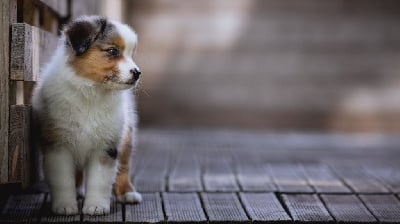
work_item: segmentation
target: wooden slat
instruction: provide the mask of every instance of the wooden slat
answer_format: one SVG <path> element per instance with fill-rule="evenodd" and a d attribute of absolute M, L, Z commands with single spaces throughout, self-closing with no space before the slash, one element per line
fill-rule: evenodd
<path fill-rule="evenodd" d="M 110 214 L 106 215 L 93 215 L 95 216 L 87 215 L 83 215 L 83 222 L 87 222 L 104 223 L 116 223 L 121 222 L 123 221 L 122 206 L 122 205 L 114 201 L 114 202 L 111 203 L 111 207 Z"/>
<path fill-rule="evenodd" d="M 125 204 L 125 223 L 159 223 L 164 221 L 164 214 L 163 214 L 161 198 L 159 193 L 142 193 L 143 200 L 141 203 L 133 205 L 129 204 Z"/>
<path fill-rule="evenodd" d="M 136 188 L 139 192 L 163 192 L 166 188 L 166 178 L 168 167 L 168 156 L 163 156 L 156 158 L 145 158 L 146 162 L 144 166 L 140 167 L 137 171 L 133 179 L 134 184 Z"/>
<path fill-rule="evenodd" d="M 298 166 L 280 164 L 278 165 L 269 165 L 267 168 L 272 177 L 280 192 L 291 192 L 302 193 L 300 192 L 306 193 L 313 192 L 313 189 L 308 185 L 306 180 L 301 170 Z"/>
<path fill-rule="evenodd" d="M 272 180 L 272 179 L 263 166 L 259 164 L 250 163 L 246 164 L 237 164 L 237 175 L 238 181 L 242 191 L 257 192 L 257 191 L 264 192 L 271 192 L 276 190 L 276 187 Z"/>
<path fill-rule="evenodd" d="M 296 195 L 283 194 L 282 197 L 294 221 L 305 222 L 305 221 L 318 223 L 322 222 L 326 223 L 327 222 L 333 222 L 333 218 L 331 217 L 321 201 L 319 199 L 317 195 L 313 194 L 294 194 Z"/>
<path fill-rule="evenodd" d="M 168 186 L 168 190 L 172 192 L 194 192 L 202 190 L 200 165 L 197 160 L 190 156 L 181 157 L 173 167 L 169 176 Z"/>
<path fill-rule="evenodd" d="M 50 9 L 56 13 L 61 17 L 64 17 L 68 15 L 68 9 L 67 0 L 37 0 L 41 3 L 45 5 L 50 8 Z"/>
<path fill-rule="evenodd" d="M 395 223 L 400 221 L 400 202 L 395 196 L 391 195 L 360 195 L 361 200 L 362 200 L 377 219 L 382 223 Z"/>
<path fill-rule="evenodd" d="M 197 193 L 162 193 L 166 217 L 168 222 L 187 222 L 206 223 L 207 221 L 206 217 L 204 213 L 199 199 Z"/>
<path fill-rule="evenodd" d="M 224 192 L 239 191 L 239 188 L 236 182 L 235 178 L 234 173 L 228 162 L 222 158 L 217 159 L 213 158 L 208 158 L 205 164 L 203 178 L 205 190 L 211 192 Z"/>
<path fill-rule="evenodd" d="M 42 207 L 45 200 L 45 194 L 32 194 L 28 195 L 22 194 L 24 195 L 14 195 L 10 196 L 2 212 L 1 217 L 1 223 L 6 222 L 24 223 L 37 222 L 39 219 L 40 210 Z"/>
<path fill-rule="evenodd" d="M 29 182 L 29 177 L 30 163 L 31 161 L 29 157 L 30 156 L 29 139 L 30 117 L 31 110 L 30 106 L 22 105 L 11 105 L 10 108 L 10 125 L 9 148 L 8 152 L 9 156 L 9 182 L 24 182 L 25 184 Z"/>
<path fill-rule="evenodd" d="M 252 222 L 271 222 L 273 221 L 279 223 L 286 223 L 291 222 L 291 219 L 282 206 L 279 201 L 273 193 L 240 193 L 240 197 L 247 212 Z"/>
<path fill-rule="evenodd" d="M 48 61 L 56 49 L 58 38 L 52 34 L 24 23 L 14 23 L 12 26 L 12 37 L 10 71 L 12 80 L 38 81 L 40 68 Z"/>
<path fill-rule="evenodd" d="M 345 166 L 339 167 L 335 166 L 337 167 L 333 167 L 333 171 L 349 186 L 351 187 L 354 192 L 359 193 L 382 193 L 389 192 L 389 190 L 381 183 L 371 175 L 369 175 L 365 172 L 359 167 L 355 166 L 351 167 Z"/>
<path fill-rule="evenodd" d="M 351 190 L 345 186 L 343 182 L 333 174 L 329 168 L 325 166 L 321 165 L 315 165 L 311 166 L 303 166 L 303 170 L 306 178 L 308 181 L 314 188 L 318 193 L 342 193 L 351 192 Z"/>
<path fill-rule="evenodd" d="M 0 183 L 8 183 L 8 149 L 9 127 L 9 115 L 10 93 L 10 71 L 9 67 L 10 59 L 10 23 L 16 22 L 17 12 L 17 0 L 11 0 L 9 1 L 0 1 L 0 47 L 1 51 L 0 56 L 0 148 Z"/>
<path fill-rule="evenodd" d="M 367 167 L 365 168 L 367 172 L 382 181 L 392 192 L 396 193 L 400 193 L 400 166 L 391 167 L 387 166 L 389 167 Z"/>
<path fill-rule="evenodd" d="M 362 203 L 357 197 L 356 195 L 350 195 L 321 195 L 322 200 L 324 201 L 328 209 L 334 218 L 339 222 L 354 222 L 371 223 L 377 221 L 374 217 Z"/>
<path fill-rule="evenodd" d="M 73 215 L 67 215 L 69 216 L 61 215 L 57 215 L 52 213 L 51 208 L 51 198 L 49 193 L 47 196 L 47 199 L 41 211 L 40 219 L 40 223 L 80 223 L 81 214 Z M 82 200 L 79 200 L 79 205 L 81 209 L 82 204 Z"/>
<path fill-rule="evenodd" d="M 201 196 L 204 206 L 206 212 L 208 216 L 210 223 L 219 222 L 229 221 L 231 223 L 235 222 L 240 223 L 245 223 L 249 221 L 245 212 L 239 200 L 235 194 L 231 193 L 202 193 Z"/>

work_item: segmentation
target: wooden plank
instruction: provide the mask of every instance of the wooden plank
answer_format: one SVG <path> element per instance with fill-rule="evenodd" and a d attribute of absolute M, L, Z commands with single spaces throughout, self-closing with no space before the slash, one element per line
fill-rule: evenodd
<path fill-rule="evenodd" d="M 359 167 L 351 167 L 345 166 L 339 167 L 335 166 L 334 168 L 333 166 L 333 171 L 350 187 L 351 187 L 354 192 L 359 193 L 382 193 L 389 192 L 389 190 L 381 183 L 371 175 L 370 175 L 365 172 Z"/>
<path fill-rule="evenodd" d="M 400 221 L 400 201 L 393 195 L 358 195 L 361 199 L 376 218 L 382 223 L 395 223 Z"/>
<path fill-rule="evenodd" d="M 195 193 L 164 193 L 162 194 L 167 222 L 183 222 L 188 223 L 186 222 L 194 223 L 192 222 L 201 223 L 207 223 L 207 220 L 197 194 Z"/>
<path fill-rule="evenodd" d="M 172 192 L 194 192 L 202 190 L 200 165 L 198 161 L 191 156 L 187 156 L 183 157 L 180 157 L 173 167 L 169 176 L 168 186 L 168 190 Z"/>
<path fill-rule="evenodd" d="M 26 223 L 37 222 L 39 219 L 40 210 L 45 202 L 45 194 L 24 194 L 22 195 L 11 195 L 8 200 L 1 214 L 1 218 L 2 218 L 1 222 Z"/>
<path fill-rule="evenodd" d="M 265 167 L 259 164 L 255 163 L 251 163 L 241 164 L 237 164 L 237 175 L 238 181 L 242 191 L 257 192 L 271 192 L 277 190 L 277 188 L 273 182 L 271 177 L 265 169 Z"/>
<path fill-rule="evenodd" d="M 239 191 L 239 188 L 236 182 L 235 178 L 234 173 L 226 159 L 220 158 L 214 159 L 216 158 L 208 158 L 205 164 L 203 176 L 203 179 L 205 190 L 211 192 L 224 192 Z"/>
<path fill-rule="evenodd" d="M 10 71 L 9 67 L 10 59 L 10 23 L 16 22 L 17 12 L 17 0 L 11 0 L 9 1 L 0 1 L 0 47 L 1 51 L 0 56 L 0 147 L 0 183 L 8 183 L 8 149 L 9 127 L 9 115 L 10 93 Z"/>
<path fill-rule="evenodd" d="M 335 176 L 331 170 L 327 167 L 323 165 L 308 165 L 306 166 L 302 166 L 305 176 L 311 186 L 319 193 L 347 193 L 352 191 L 347 187 L 344 184 L 339 178 Z"/>
<path fill-rule="evenodd" d="M 68 14 L 69 13 L 68 10 L 67 0 L 38 0 L 41 4 L 45 5 L 48 7 L 60 17 L 66 17 Z"/>
<path fill-rule="evenodd" d="M 375 217 L 374 217 L 357 197 L 356 195 L 351 195 L 348 194 L 344 195 L 321 195 L 322 200 L 326 203 L 327 208 L 335 219 L 339 222 L 354 222 L 367 223 L 371 223 L 376 221 Z"/>
<path fill-rule="evenodd" d="M 83 215 L 83 222 L 87 222 L 104 223 L 118 223 L 123 221 L 122 205 L 118 203 L 115 201 L 114 201 L 111 203 L 111 207 L 110 214 L 106 215 L 93 215 L 95 216 L 87 215 Z"/>
<path fill-rule="evenodd" d="M 31 109 L 31 105 L 11 105 L 10 108 L 10 118 L 9 147 L 8 151 L 9 159 L 8 163 L 9 165 L 8 171 L 9 169 L 9 182 L 18 183 L 23 183 L 26 187 L 30 181 L 31 160 L 30 155 L 30 131 Z"/>
<path fill-rule="evenodd" d="M 235 194 L 231 193 L 201 193 L 201 196 L 205 210 L 208 216 L 210 223 L 225 222 L 234 223 L 248 223 L 249 221 L 245 212 L 239 200 Z"/>
<path fill-rule="evenodd" d="M 392 167 L 394 166 L 390 166 L 386 167 L 365 167 L 365 168 L 367 172 L 375 177 L 385 184 L 390 190 L 391 191 L 395 193 L 400 193 L 400 167 L 398 166 Z"/>
<path fill-rule="evenodd" d="M 143 200 L 141 203 L 132 205 L 127 203 L 125 206 L 125 223 L 160 223 L 164 221 L 164 216 L 162 208 L 162 202 L 159 193 L 142 193 Z"/>
<path fill-rule="evenodd" d="M 325 223 L 329 222 L 333 222 L 333 218 L 331 217 L 321 201 L 319 199 L 317 195 L 313 194 L 283 194 L 282 197 L 294 221 L 303 222 L 312 222 L 319 223 L 323 222 Z"/>
<path fill-rule="evenodd" d="M 260 222 L 289 223 L 291 222 L 291 219 L 282 206 L 279 201 L 273 193 L 240 193 L 240 197 L 247 212 L 251 220 L 256 223 Z"/>
<path fill-rule="evenodd" d="M 277 186 L 279 191 L 284 192 L 309 193 L 314 191 L 308 184 L 300 168 L 297 166 L 282 164 L 277 165 L 272 165 L 266 166 L 272 178 Z"/>
<path fill-rule="evenodd" d="M 51 198 L 49 193 L 47 196 L 47 199 L 41 211 L 40 219 L 40 223 L 80 223 L 81 221 L 81 216 L 80 214 L 74 215 L 67 215 L 69 216 L 61 215 L 57 215 L 51 212 Z M 82 204 L 82 200 L 79 200 L 79 205 L 81 209 Z"/>
<path fill-rule="evenodd" d="M 40 69 L 50 58 L 53 54 L 57 46 L 58 38 L 52 34 L 24 23 L 14 23 L 12 26 L 12 35 L 10 71 L 12 80 L 38 81 Z"/>
<path fill-rule="evenodd" d="M 136 188 L 140 192 L 160 192 L 165 191 L 166 187 L 166 177 L 168 169 L 168 156 L 163 157 L 149 158 L 142 158 L 148 162 L 142 163 L 146 165 L 139 167 L 133 179 L 133 182 Z M 153 156 L 158 155 L 156 152 Z"/>

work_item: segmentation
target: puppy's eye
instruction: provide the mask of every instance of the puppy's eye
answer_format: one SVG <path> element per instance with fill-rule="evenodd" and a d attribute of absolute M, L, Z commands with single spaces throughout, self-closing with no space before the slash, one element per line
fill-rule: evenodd
<path fill-rule="evenodd" d="M 113 47 L 110 48 L 106 50 L 109 55 L 115 57 L 119 56 L 120 54 L 119 50 Z"/>

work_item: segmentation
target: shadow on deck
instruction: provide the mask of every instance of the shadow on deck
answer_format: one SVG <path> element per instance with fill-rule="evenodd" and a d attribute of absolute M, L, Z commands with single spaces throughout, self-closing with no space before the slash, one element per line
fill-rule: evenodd
<path fill-rule="evenodd" d="M 24 194 L 12 195 L 2 200 L 0 222 L 38 222 L 42 223 L 63 222 L 106 222 L 113 223 L 124 222 L 129 223 L 186 222 L 236 222 L 240 223 L 259 222 L 289 223 L 295 221 L 318 223 L 354 222 L 352 223 L 400 223 L 400 163 L 400 136 L 375 134 L 345 135 L 310 133 L 305 134 L 293 133 L 240 132 L 228 131 L 198 131 L 146 129 L 141 131 L 138 149 L 134 158 L 134 182 L 138 190 L 143 193 L 144 201 L 137 205 L 123 205 L 114 203 L 111 215 L 94 217 L 79 215 L 66 217 L 62 216 L 52 216 L 49 211 L 49 194 L 45 191 L 34 194 Z"/>

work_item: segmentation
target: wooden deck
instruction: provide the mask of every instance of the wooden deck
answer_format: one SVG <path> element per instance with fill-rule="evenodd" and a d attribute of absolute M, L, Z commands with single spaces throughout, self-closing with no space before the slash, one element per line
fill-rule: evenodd
<path fill-rule="evenodd" d="M 136 186 L 143 195 L 144 201 L 137 205 L 121 205 L 114 202 L 111 215 L 90 217 L 84 215 L 68 216 L 53 216 L 49 211 L 49 195 L 47 191 L 11 195 L 1 200 L 1 208 L 0 223 L 12 222 L 53 223 L 69 222 L 148 223 L 170 222 L 175 223 L 251 223 L 289 223 L 293 222 L 322 223 L 400 223 L 400 136 L 374 134 L 352 135 L 278 133 L 215 131 L 156 130 L 141 130 L 139 145 L 134 162 L 135 172 L 133 179 Z"/>

